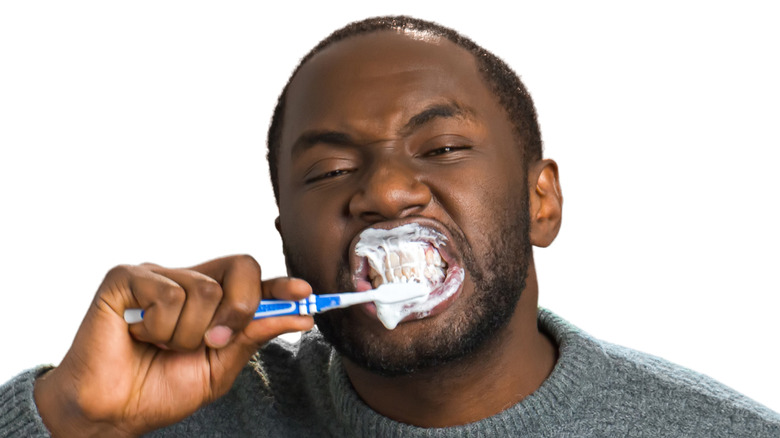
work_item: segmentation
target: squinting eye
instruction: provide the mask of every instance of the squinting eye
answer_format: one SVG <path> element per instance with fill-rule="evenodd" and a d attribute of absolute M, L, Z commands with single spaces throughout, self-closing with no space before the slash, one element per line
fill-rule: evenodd
<path fill-rule="evenodd" d="M 446 146 L 444 147 L 436 148 L 424 154 L 425 157 L 430 157 L 447 154 L 461 150 L 470 149 L 470 146 Z"/>
<path fill-rule="evenodd" d="M 311 183 L 330 178 L 341 176 L 349 173 L 351 169 L 336 169 L 317 176 L 312 177 L 305 180 L 304 183 L 308 184 Z"/>

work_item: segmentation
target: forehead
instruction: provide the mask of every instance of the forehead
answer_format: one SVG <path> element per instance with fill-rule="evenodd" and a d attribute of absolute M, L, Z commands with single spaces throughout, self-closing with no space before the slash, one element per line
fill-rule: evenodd
<path fill-rule="evenodd" d="M 496 100 L 483 81 L 472 54 L 448 40 L 423 33 L 407 33 L 391 31 L 380 31 L 373 33 L 351 37 L 333 44 L 310 59 L 298 72 L 288 88 L 282 135 L 282 149 L 291 144 L 301 132 L 319 129 L 337 129 L 359 134 L 364 131 L 379 135 L 391 135 L 392 131 L 426 106 L 446 102 L 453 102 L 469 110 L 496 111 Z"/>

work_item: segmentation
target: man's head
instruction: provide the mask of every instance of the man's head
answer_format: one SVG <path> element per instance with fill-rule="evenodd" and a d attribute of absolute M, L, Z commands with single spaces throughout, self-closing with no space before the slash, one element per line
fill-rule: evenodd
<path fill-rule="evenodd" d="M 560 217 L 541 200 L 543 193 L 557 192 L 557 171 L 553 162 L 540 160 L 541 144 L 532 103 L 516 76 L 505 66 L 498 71 L 486 69 L 485 51 L 437 25 L 405 18 L 368 20 L 336 32 L 304 59 L 283 93 L 269 135 L 269 155 L 280 212 L 277 224 L 283 240 L 289 274 L 308 280 L 318 294 L 371 287 L 356 269 L 360 262 L 353 249 L 361 232 L 368 228 L 387 229 L 407 224 L 416 224 L 446 235 L 447 244 L 440 252 L 447 262 L 447 281 L 458 271 L 466 272 L 455 294 L 427 315 L 418 315 L 389 332 L 379 323 L 370 306 L 354 307 L 317 316 L 317 323 L 324 335 L 350 360 L 375 372 L 396 375 L 455 361 L 485 346 L 514 317 L 531 261 L 531 244 L 547 244 L 554 237 Z M 513 87 L 514 97 L 498 91 Z"/>
<path fill-rule="evenodd" d="M 489 89 L 493 92 L 513 124 L 518 140 L 527 158 L 526 164 L 542 158 L 542 141 L 535 108 L 531 97 L 517 74 L 502 60 L 464 36 L 455 31 L 432 22 L 405 16 L 391 16 L 370 18 L 362 21 L 352 23 L 334 32 L 311 50 L 301 61 L 293 73 L 280 96 L 274 111 L 267 138 L 268 148 L 267 156 L 272 185 L 277 203 L 279 202 L 278 176 L 278 155 L 287 93 L 291 82 L 303 65 L 322 50 L 344 39 L 385 30 L 403 32 L 413 32 L 423 35 L 435 36 L 449 40 L 471 53 L 478 65 L 482 77 Z"/>

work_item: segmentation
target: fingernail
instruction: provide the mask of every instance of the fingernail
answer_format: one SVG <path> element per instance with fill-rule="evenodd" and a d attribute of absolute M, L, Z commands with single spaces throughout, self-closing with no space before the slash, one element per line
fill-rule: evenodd
<path fill-rule="evenodd" d="M 212 328 L 206 333 L 206 340 L 208 345 L 215 348 L 220 348 L 225 346 L 229 341 L 231 337 L 233 332 L 229 327 L 220 325 Z"/>

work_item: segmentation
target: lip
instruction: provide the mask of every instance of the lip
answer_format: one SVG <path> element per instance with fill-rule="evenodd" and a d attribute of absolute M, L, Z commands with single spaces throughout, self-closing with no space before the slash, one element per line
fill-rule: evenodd
<path fill-rule="evenodd" d="M 353 274 L 352 281 L 356 291 L 360 292 L 372 289 L 371 283 L 367 280 L 369 267 L 366 259 L 357 256 L 355 249 L 362 233 L 367 229 L 375 229 L 388 230 L 409 224 L 416 224 L 423 227 L 433 229 L 445 237 L 447 243 L 437 246 L 439 253 L 448 266 L 444 282 L 431 293 L 438 295 L 444 294 L 444 288 L 447 284 L 458 281 L 457 290 L 441 302 L 423 312 L 413 312 L 400 321 L 405 322 L 434 316 L 444 311 L 452 305 L 461 292 L 465 275 L 465 271 L 462 265 L 458 250 L 450 232 L 437 221 L 426 218 L 415 217 L 398 220 L 387 221 L 373 224 L 357 233 L 349 245 L 349 256 L 350 270 Z M 359 306 L 361 310 L 373 319 L 378 320 L 376 304 L 372 303 L 367 303 Z"/>

